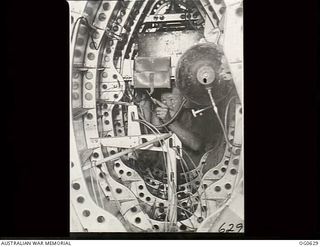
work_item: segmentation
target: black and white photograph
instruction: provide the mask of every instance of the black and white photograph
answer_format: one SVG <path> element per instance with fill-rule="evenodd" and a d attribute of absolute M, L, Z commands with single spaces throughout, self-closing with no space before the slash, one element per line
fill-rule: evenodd
<path fill-rule="evenodd" d="M 243 54 L 242 35 L 243 2 L 236 0 L 142 0 L 114 1 L 69 1 L 70 11 L 70 108 L 70 232 L 183 232 L 243 233 L 245 229 L 244 210 L 243 113 Z"/>
<path fill-rule="evenodd" d="M 319 65 L 319 44 L 317 0 L 300 1 L 200 0 L 64 0 L 18 1 L 5 1 L 2 55 L 5 72 L 1 82 L 1 137 L 0 187 L 1 193 L 0 246 L 124 246 L 155 247 L 258 246 L 318 246 L 320 242 L 319 115 L 320 110 Z"/>

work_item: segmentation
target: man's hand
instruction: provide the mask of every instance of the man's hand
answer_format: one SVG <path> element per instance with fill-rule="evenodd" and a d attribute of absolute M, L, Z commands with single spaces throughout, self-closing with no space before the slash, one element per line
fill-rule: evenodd
<path fill-rule="evenodd" d="M 158 107 L 154 110 L 156 110 L 156 116 L 161 119 L 164 123 L 169 121 L 171 118 L 168 107 Z"/>

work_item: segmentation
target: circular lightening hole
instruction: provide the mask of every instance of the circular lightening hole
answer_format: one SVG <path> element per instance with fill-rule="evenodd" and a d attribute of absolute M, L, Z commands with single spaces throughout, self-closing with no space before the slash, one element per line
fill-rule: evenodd
<path fill-rule="evenodd" d="M 183 231 L 185 231 L 187 229 L 186 225 L 182 225 L 184 224 L 180 225 L 179 229 Z"/>
<path fill-rule="evenodd" d="M 78 183 L 73 183 L 72 185 L 73 189 L 78 190 L 80 189 L 80 184 Z"/>
<path fill-rule="evenodd" d="M 225 187 L 227 190 L 231 189 L 231 185 L 232 184 L 228 183 L 226 185 L 225 183 Z"/>
<path fill-rule="evenodd" d="M 84 201 L 84 197 L 80 196 L 77 198 L 77 202 L 79 203 L 83 203 Z"/>
<path fill-rule="evenodd" d="M 231 169 L 230 173 L 233 175 L 237 174 L 237 170 L 235 169 Z"/>
<path fill-rule="evenodd" d="M 105 220 L 106 219 L 102 216 L 98 216 L 97 219 L 97 220 L 99 223 L 103 223 Z"/>
<path fill-rule="evenodd" d="M 84 210 L 82 213 L 84 217 L 89 217 L 90 215 L 90 211 L 88 210 Z"/>
<path fill-rule="evenodd" d="M 137 217 L 136 216 L 135 221 L 138 225 L 141 221 L 141 218 Z"/>

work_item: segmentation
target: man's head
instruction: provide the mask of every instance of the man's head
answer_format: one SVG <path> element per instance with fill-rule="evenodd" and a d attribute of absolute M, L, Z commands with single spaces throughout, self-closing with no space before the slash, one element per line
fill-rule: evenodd
<path fill-rule="evenodd" d="M 182 103 L 183 99 L 183 97 L 179 89 L 175 87 L 171 88 L 173 89 L 162 91 L 161 96 L 161 102 L 168 106 L 169 109 L 171 114 L 176 112 L 178 110 Z"/>

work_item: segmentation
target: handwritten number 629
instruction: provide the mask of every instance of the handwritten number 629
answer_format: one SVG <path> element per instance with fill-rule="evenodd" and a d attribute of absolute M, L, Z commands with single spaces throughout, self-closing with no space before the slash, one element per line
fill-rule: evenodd
<path fill-rule="evenodd" d="M 234 227 L 234 226 L 239 230 L 236 232 L 240 232 L 242 230 L 243 226 L 243 224 L 241 223 L 239 223 L 235 226 L 235 224 L 230 223 L 228 226 L 225 226 L 226 223 L 225 222 L 219 227 L 218 232 L 225 233 L 231 232 L 235 232 Z"/>

